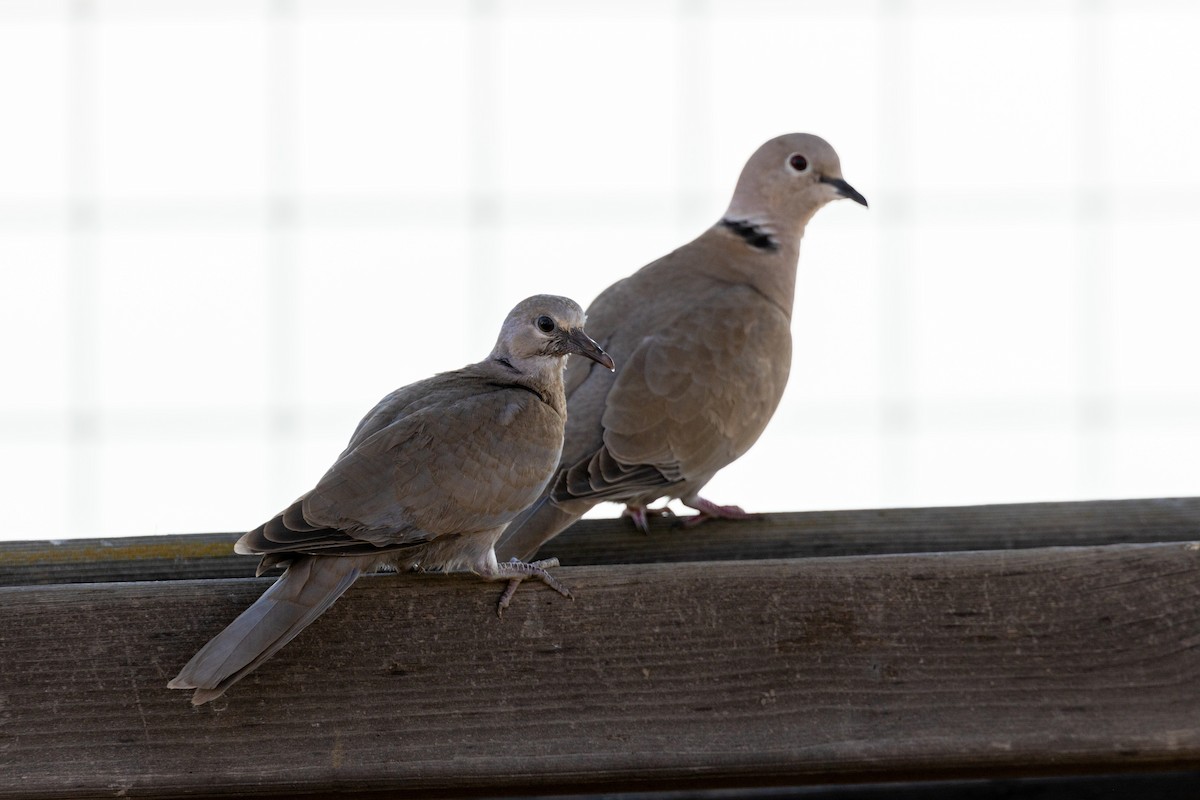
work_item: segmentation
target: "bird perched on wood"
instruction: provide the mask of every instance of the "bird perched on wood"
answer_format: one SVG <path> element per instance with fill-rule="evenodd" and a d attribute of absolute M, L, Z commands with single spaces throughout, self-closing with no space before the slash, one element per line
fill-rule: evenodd
<path fill-rule="evenodd" d="M 747 515 L 740 507 L 716 505 L 698 494 L 718 471 L 747 452 L 760 436 L 780 402 L 791 366 L 791 317 L 799 248 L 807 223 L 822 206 L 843 197 L 867 206 L 867 200 L 843 179 L 838 156 L 825 140 L 809 134 L 789 134 L 767 141 L 752 155 L 742 172 L 729 207 L 721 219 L 698 238 L 604 290 L 588 308 L 588 329 L 621 366 L 614 375 L 573 360 L 567 370 L 568 423 L 561 464 L 543 496 L 508 527 L 497 549 L 501 557 L 527 557 L 601 501 L 621 502 L 637 526 L 646 531 L 650 504 L 660 498 L 676 498 L 699 512 L 691 524 L 713 517 L 740 518 Z"/>
<path fill-rule="evenodd" d="M 562 370 L 568 354 L 579 354 L 612 370 L 614 361 L 583 331 L 584 313 L 574 301 L 542 294 L 517 304 L 505 321 L 494 349 L 483 361 L 409 385 L 388 395 L 361 421 L 345 450 L 315 487 L 266 524 L 244 535 L 234 547 L 238 553 L 263 555 L 258 572 L 280 565 L 287 570 L 255 603 L 199 651 L 167 686 L 176 689 L 196 689 L 191 702 L 198 705 L 216 698 L 275 653 L 330 606 L 361 574 L 382 568 L 475 572 L 488 580 L 510 580 L 497 609 L 503 612 L 521 579 L 537 578 L 568 597 L 570 593 L 545 570 L 558 562 L 498 562 L 493 547 L 508 521 L 537 498 L 560 460 L 566 410 Z"/>

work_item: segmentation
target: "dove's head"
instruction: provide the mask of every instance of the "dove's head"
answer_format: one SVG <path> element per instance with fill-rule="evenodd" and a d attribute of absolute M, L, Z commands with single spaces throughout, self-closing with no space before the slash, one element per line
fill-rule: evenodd
<path fill-rule="evenodd" d="M 866 206 L 867 200 L 843 179 L 838 155 L 826 141 L 812 134 L 794 133 L 777 137 L 763 144 L 751 157 L 742 171 L 726 219 L 742 220 L 780 230 L 801 229 L 816 211 L 832 200 L 847 198 Z"/>
<path fill-rule="evenodd" d="M 577 354 L 590 359 L 612 370 L 615 366 L 610 356 L 584 332 L 584 310 L 570 298 L 551 295 L 535 295 L 524 300 L 511 311 L 505 321 L 492 355 L 493 359 L 500 359 L 526 374 L 539 373 L 548 368 L 561 370 L 566 355 Z"/>

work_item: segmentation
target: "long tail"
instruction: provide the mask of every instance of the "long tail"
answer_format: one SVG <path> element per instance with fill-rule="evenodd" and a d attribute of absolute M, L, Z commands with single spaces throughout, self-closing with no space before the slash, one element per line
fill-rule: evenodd
<path fill-rule="evenodd" d="M 173 689 L 196 689 L 191 703 L 199 705 L 221 696 L 229 687 L 258 667 L 311 623 L 341 596 L 371 563 L 371 559 L 332 556 L 310 557 L 295 559 L 281 577 L 251 606 L 195 654 L 168 686 Z"/>
<path fill-rule="evenodd" d="M 579 519 L 582 514 L 569 512 L 550 502 L 548 495 L 543 495 L 539 500 L 520 514 L 508 525 L 496 547 L 497 560 L 502 562 L 514 558 L 524 561 L 531 560 L 541 546 Z"/>

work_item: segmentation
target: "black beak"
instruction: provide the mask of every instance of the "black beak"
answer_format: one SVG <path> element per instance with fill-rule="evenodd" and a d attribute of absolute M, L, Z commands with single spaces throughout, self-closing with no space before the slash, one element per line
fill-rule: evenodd
<path fill-rule="evenodd" d="M 611 371 L 615 371 L 615 364 L 612 358 L 592 339 L 586 334 L 582 328 L 577 328 L 569 331 L 567 335 L 567 352 L 581 355 L 598 363 Z"/>
<path fill-rule="evenodd" d="M 819 180 L 832 186 L 844 197 L 852 200 L 866 207 L 868 206 L 867 199 L 843 179 L 839 178 L 830 178 L 823 176 Z"/>

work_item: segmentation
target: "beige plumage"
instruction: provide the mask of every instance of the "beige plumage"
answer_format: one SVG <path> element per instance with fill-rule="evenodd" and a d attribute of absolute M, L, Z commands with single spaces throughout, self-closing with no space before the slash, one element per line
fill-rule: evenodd
<path fill-rule="evenodd" d="M 536 577 L 569 597 L 569 593 L 544 569 L 554 563 L 497 562 L 493 546 L 507 523 L 540 495 L 560 458 L 566 408 L 562 370 L 567 354 L 580 354 L 611 370 L 614 362 L 582 330 L 584 315 L 576 302 L 541 294 L 521 302 L 507 317 L 495 347 L 486 360 L 409 385 L 388 395 L 362 420 L 344 452 L 315 488 L 264 525 L 244 535 L 235 546 L 238 553 L 263 555 L 258 572 L 281 564 L 287 571 L 252 606 L 202 648 L 168 685 L 176 689 L 195 689 L 192 702 L 197 705 L 214 699 L 272 655 L 329 607 L 362 573 L 381 568 L 472 571 L 487 579 L 512 581 L 499 602 L 502 611 L 520 580 Z"/>
<path fill-rule="evenodd" d="M 826 141 L 808 134 L 790 134 L 767 141 L 747 161 L 726 214 L 698 238 L 603 291 L 588 309 L 588 329 L 621 366 L 614 375 L 575 361 L 567 369 L 568 422 L 561 466 L 543 496 L 508 527 L 497 549 L 501 557 L 530 558 L 540 546 L 601 501 L 623 502 L 637 525 L 645 530 L 648 506 L 659 498 L 676 498 L 701 513 L 693 519 L 746 516 L 737 506 L 720 506 L 698 496 L 702 488 L 718 471 L 748 451 L 767 425 L 783 394 L 791 363 L 790 322 L 800 241 L 814 212 L 832 200 L 848 197 L 865 206 L 867 201 L 842 178 L 838 156 Z"/>

